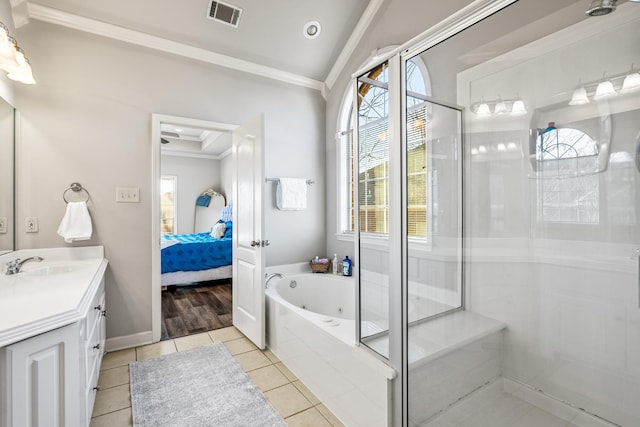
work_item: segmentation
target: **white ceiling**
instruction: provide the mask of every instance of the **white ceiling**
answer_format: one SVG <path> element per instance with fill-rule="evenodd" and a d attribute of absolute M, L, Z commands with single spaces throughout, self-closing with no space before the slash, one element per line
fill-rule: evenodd
<path fill-rule="evenodd" d="M 57 12 L 65 23 L 85 18 L 164 39 L 301 76 L 306 78 L 324 82 L 370 2 L 369 0 L 327 0 L 315 1 L 293 0 L 225 0 L 225 2 L 243 9 L 238 29 L 208 18 L 210 0 L 111 0 L 107 1 L 67 0 L 11 0 L 14 6 L 14 19 L 16 26 L 27 25 L 29 19 L 53 20 Z M 309 39 L 303 36 L 303 26 L 310 20 L 317 20 L 321 26 L 321 34 L 315 39 Z M 375 0 L 376 10 L 383 0 Z"/>
<path fill-rule="evenodd" d="M 224 0 L 224 2 L 243 9 L 238 28 L 207 18 L 211 0 L 111 0 L 107 1 L 67 0 L 12 0 L 15 27 L 27 26 L 31 20 L 38 20 L 108 37 L 191 58 L 320 90 L 326 85 L 330 87 L 384 0 L 327 0 L 315 1 L 293 0 Z M 230 133 L 163 124 L 161 131 L 180 134 L 176 137 L 162 135 L 167 143 L 162 145 L 163 154 L 218 158 L 224 157 L 229 152 L 231 141 Z M 321 34 L 315 39 L 306 38 L 302 31 L 308 21 L 319 21 L 321 28 Z"/>
<path fill-rule="evenodd" d="M 218 159 L 222 158 L 229 154 L 232 140 L 230 132 L 190 127 L 163 122 L 160 126 L 161 132 L 162 154 L 167 155 L 193 157 L 200 157 Z"/>

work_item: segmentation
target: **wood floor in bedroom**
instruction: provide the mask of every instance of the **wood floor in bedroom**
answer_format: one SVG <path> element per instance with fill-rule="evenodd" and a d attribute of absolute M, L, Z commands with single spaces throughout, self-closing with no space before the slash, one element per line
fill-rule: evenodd
<path fill-rule="evenodd" d="M 216 329 L 232 326 L 232 288 L 230 282 L 202 282 L 198 285 L 186 286 L 179 286 L 174 289 L 162 290 L 162 323 L 161 340 L 166 340 L 193 334 L 210 331 Z"/>

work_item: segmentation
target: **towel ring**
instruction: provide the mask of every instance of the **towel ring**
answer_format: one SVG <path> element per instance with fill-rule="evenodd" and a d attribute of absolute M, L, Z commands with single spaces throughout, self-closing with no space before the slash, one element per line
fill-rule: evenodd
<path fill-rule="evenodd" d="M 86 193 L 86 198 L 85 202 L 88 202 L 90 199 L 90 195 L 87 189 L 83 187 L 80 183 L 74 182 L 63 193 L 63 198 L 64 202 L 68 204 L 69 202 L 66 197 L 67 192 L 71 190 L 74 192 L 78 192 L 83 191 Z"/>

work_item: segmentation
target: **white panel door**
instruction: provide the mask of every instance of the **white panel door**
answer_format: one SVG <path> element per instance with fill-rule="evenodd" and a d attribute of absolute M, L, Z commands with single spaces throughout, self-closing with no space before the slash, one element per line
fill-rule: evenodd
<path fill-rule="evenodd" d="M 233 182 L 233 220 L 234 224 L 233 243 L 233 289 L 232 293 L 233 305 L 233 324 L 257 346 L 262 349 L 265 347 L 265 299 L 263 282 L 264 272 L 264 245 L 263 234 L 264 230 L 263 207 L 264 177 L 264 156 L 263 152 L 264 132 L 264 116 L 260 115 L 236 129 L 233 133 L 232 155 L 236 166 Z"/>

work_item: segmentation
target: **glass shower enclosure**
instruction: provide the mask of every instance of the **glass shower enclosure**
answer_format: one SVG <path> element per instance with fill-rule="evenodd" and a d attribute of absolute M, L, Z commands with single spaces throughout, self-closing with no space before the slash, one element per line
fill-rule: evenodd
<path fill-rule="evenodd" d="M 399 371 L 393 424 L 409 426 L 640 426 L 640 223 L 640 76 L 634 64 L 640 64 L 640 3 L 625 1 L 604 16 L 585 15 L 589 2 L 573 0 L 476 1 L 475 8 L 426 33 L 421 40 L 398 49 L 377 65 L 360 72 L 355 80 L 357 123 L 357 222 L 358 342 Z"/>

